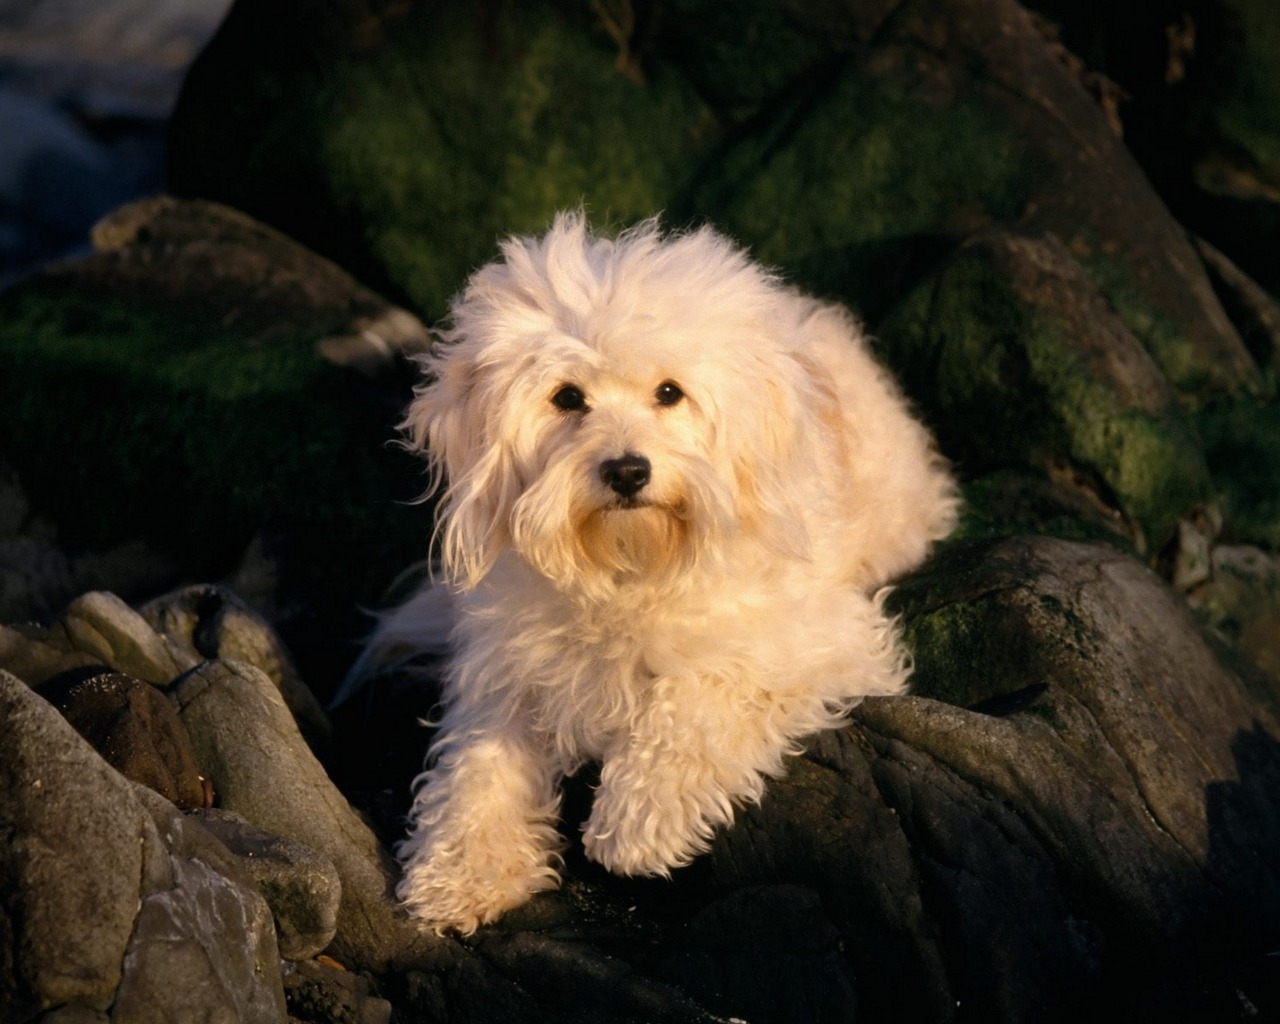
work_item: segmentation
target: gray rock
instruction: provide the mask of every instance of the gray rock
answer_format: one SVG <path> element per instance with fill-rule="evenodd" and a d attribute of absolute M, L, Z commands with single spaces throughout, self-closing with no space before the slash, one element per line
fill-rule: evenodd
<path fill-rule="evenodd" d="M 114 1024 L 206 1019 L 275 1024 L 284 1018 L 283 990 L 270 911 L 242 866 L 213 836 L 152 790 L 131 784 L 104 762 L 51 705 L 11 674 L 0 671 L 0 717 L 6 742 L 0 750 L 0 833 L 7 837 L 0 854 L 0 1020 L 26 1020 L 43 1011 L 58 1009 L 63 1021 L 96 1020 L 109 1009 Z"/>
<path fill-rule="evenodd" d="M 137 911 L 143 863 L 143 813 L 131 785 L 105 763 L 54 708 L 13 675 L 0 670 L 0 803 L 0 934 L 8 948 L 0 956 L 0 1020 L 18 1020 L 63 1004 L 77 1004 L 102 1012 L 111 1007 Z"/>
<path fill-rule="evenodd" d="M 396 960 L 427 956 L 443 942 L 420 933 L 392 901 L 391 890 L 394 868 L 388 855 L 328 777 L 306 743 L 274 683 L 263 672 L 243 662 L 210 661 L 199 666 L 173 687 L 201 764 L 216 781 L 221 805 L 259 828 L 305 844 L 329 857 L 339 873 L 342 889 L 336 936 L 328 951 L 340 961 L 362 969 L 379 970 Z"/>
<path fill-rule="evenodd" d="M 192 660 L 221 658 L 247 662 L 263 671 L 276 685 L 304 735 L 314 749 L 322 749 L 329 741 L 332 729 L 325 711 L 299 674 L 287 649 L 265 620 L 236 595 L 225 588 L 211 585 L 197 585 L 178 590 L 144 604 L 138 611 L 158 634 L 179 645 Z"/>
<path fill-rule="evenodd" d="M 90 591 L 71 602 L 58 622 L 48 628 L 0 626 L 0 665 L 31 685 L 37 686 L 61 672 L 93 665 L 108 667 L 157 685 L 164 685 L 197 662 L 200 657 L 160 638 L 145 619 L 114 594 Z"/>
<path fill-rule="evenodd" d="M 195 817 L 238 858 L 270 906 L 275 922 L 280 955 L 289 960 L 305 960 L 323 951 L 335 936 L 342 883 L 331 860 L 302 843 L 267 833 L 250 825 L 239 815 L 219 808 L 195 813 Z"/>
<path fill-rule="evenodd" d="M 138 795 L 154 826 L 143 835 L 154 863 L 150 876 L 144 875 L 143 896 L 112 1011 L 114 1024 L 146 1024 L 205 1019 L 224 1019 L 242 1024 L 278 1024 L 285 1019 L 285 1002 L 271 912 L 245 868 L 208 830 L 147 789 L 138 788 Z"/>

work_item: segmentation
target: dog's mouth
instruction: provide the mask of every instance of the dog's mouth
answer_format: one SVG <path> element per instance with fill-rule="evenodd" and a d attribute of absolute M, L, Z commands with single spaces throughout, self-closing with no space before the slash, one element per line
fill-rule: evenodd
<path fill-rule="evenodd" d="M 628 511 L 656 507 L 653 502 L 636 495 L 627 497 L 617 497 L 605 507 L 605 511 Z"/>

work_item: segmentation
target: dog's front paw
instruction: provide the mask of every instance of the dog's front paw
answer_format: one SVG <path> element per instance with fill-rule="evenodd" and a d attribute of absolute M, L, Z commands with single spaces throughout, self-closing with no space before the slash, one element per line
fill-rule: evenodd
<path fill-rule="evenodd" d="M 525 851 L 515 851 L 516 837 L 507 837 L 506 843 L 497 836 L 491 849 L 476 848 L 480 845 L 472 842 L 466 852 L 440 847 L 418 856 L 403 843 L 398 853 L 404 861 L 403 875 L 395 893 L 412 917 L 437 934 L 453 933 L 469 935 L 482 925 L 494 922 L 506 912 L 526 902 L 534 893 L 556 887 L 559 881 L 558 873 L 542 853 L 536 860 Z"/>
<path fill-rule="evenodd" d="M 629 790 L 603 786 L 596 795 L 592 812 L 584 828 L 583 844 L 588 857 L 613 873 L 628 876 L 668 876 L 673 868 L 684 866 L 708 848 L 715 825 L 688 794 L 641 788 Z M 729 816 L 717 815 L 721 820 L 728 820 Z"/>

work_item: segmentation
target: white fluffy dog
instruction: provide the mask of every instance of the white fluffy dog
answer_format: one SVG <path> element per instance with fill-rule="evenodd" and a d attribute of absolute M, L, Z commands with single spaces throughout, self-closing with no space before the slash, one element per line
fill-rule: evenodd
<path fill-rule="evenodd" d="M 846 310 L 801 296 L 709 228 L 664 237 L 654 220 L 611 239 L 593 237 L 580 214 L 562 214 L 545 237 L 509 239 L 499 260 L 477 271 L 458 300 L 402 426 L 447 482 L 439 514 L 443 582 L 410 600 L 383 623 L 369 661 L 391 649 L 434 648 L 443 618 L 452 622 L 442 716 L 426 770 L 416 781 L 409 836 L 396 849 L 405 871 L 397 895 L 425 926 L 468 933 L 558 882 L 558 783 L 586 761 L 603 766 L 583 839 L 586 855 L 620 875 L 664 875 L 702 852 L 739 803 L 754 802 L 807 735 L 833 727 L 862 696 L 900 694 L 909 670 L 895 624 L 882 610 L 883 584 L 922 562 L 931 544 L 953 529 L 957 505 L 954 481 Z"/>

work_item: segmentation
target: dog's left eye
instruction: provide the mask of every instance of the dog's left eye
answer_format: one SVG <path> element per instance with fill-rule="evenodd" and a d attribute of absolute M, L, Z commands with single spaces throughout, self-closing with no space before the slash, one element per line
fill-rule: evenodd
<path fill-rule="evenodd" d="M 656 388 L 655 398 L 659 405 L 666 406 L 671 406 L 676 404 L 684 397 L 684 393 L 680 387 L 671 381 L 665 381 Z"/>

